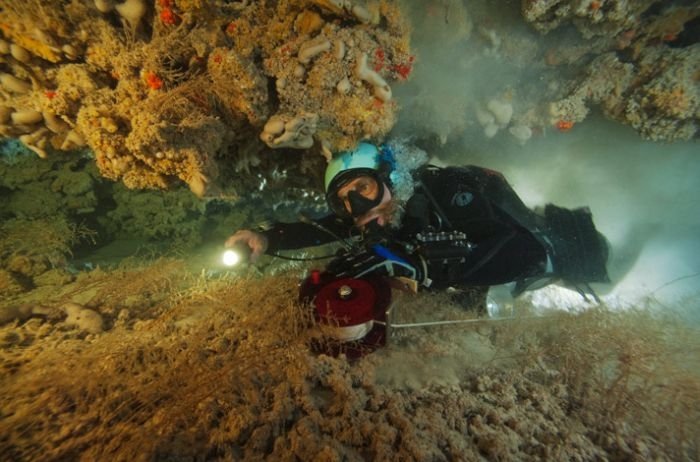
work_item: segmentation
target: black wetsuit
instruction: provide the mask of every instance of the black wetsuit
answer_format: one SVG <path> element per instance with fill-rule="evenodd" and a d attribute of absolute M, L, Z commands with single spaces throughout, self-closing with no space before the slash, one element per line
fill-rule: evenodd
<path fill-rule="evenodd" d="M 602 282 L 608 281 L 605 266 L 607 247 L 595 227 L 588 209 L 569 210 L 551 205 L 546 206 L 544 215 L 539 215 L 527 208 L 500 173 L 476 166 L 438 168 L 429 166 L 416 171 L 417 186 L 414 194 L 406 204 L 401 226 L 393 230 L 386 230 L 385 239 L 411 243 L 419 235 L 460 232 L 465 234 L 470 248 L 454 248 L 459 258 L 424 258 L 430 253 L 430 244 L 425 244 L 423 258 L 427 263 L 427 275 L 432 281 L 435 288 L 458 285 L 486 286 L 519 281 L 523 289 L 531 281 L 544 277 L 555 276 L 573 283 Z M 269 241 L 268 253 L 317 245 L 334 241 L 333 236 L 308 223 L 278 223 L 264 233 Z M 340 237 L 348 237 L 353 223 L 329 215 L 317 222 Z"/>

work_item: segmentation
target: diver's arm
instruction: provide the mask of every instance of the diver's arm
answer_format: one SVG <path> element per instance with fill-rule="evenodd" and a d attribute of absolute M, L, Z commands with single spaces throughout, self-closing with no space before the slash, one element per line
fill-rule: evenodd
<path fill-rule="evenodd" d="M 229 237 L 225 242 L 224 246 L 228 248 L 234 247 L 236 245 L 241 243 L 247 246 L 251 250 L 250 259 L 251 262 L 255 262 L 268 248 L 268 239 L 263 234 L 249 230 L 239 230 Z"/>
<path fill-rule="evenodd" d="M 291 250 L 320 245 L 332 242 L 338 240 L 338 237 L 344 237 L 348 234 L 349 225 L 332 214 L 315 221 L 320 227 L 308 222 L 281 223 L 276 223 L 270 228 L 260 233 L 268 240 L 268 247 L 266 253 L 270 254 L 280 250 Z M 331 233 L 324 231 L 321 227 L 326 229 Z"/>

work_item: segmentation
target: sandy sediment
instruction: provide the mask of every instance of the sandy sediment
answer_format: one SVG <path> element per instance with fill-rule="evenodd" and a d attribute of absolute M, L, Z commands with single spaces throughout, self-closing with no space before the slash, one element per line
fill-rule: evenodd
<path fill-rule="evenodd" d="M 162 260 L 80 275 L 74 283 L 55 287 L 51 295 L 30 295 L 2 305 L 3 314 L 21 305 L 22 318 L 7 320 L 0 329 L 1 402 L 0 450 L 14 460 L 110 459 L 117 460 L 183 459 L 288 460 L 522 460 L 561 459 L 694 460 L 699 445 L 694 427 L 698 417 L 697 332 L 674 322 L 654 319 L 644 311 L 622 313 L 594 310 L 578 315 L 560 315 L 458 328 L 400 331 L 389 347 L 354 362 L 310 352 L 309 342 L 320 334 L 306 308 L 296 303 L 296 279 L 287 277 L 256 279 L 207 278 L 191 273 L 180 260 Z M 440 296 L 400 299 L 396 320 L 452 319 L 469 316 Z M 76 322 L 66 313 L 87 310 L 100 315 L 102 332 Z"/>

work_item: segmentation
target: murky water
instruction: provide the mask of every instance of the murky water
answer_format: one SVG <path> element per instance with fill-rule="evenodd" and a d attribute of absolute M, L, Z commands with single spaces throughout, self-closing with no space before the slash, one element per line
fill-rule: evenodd
<path fill-rule="evenodd" d="M 519 15 L 519 2 L 492 3 L 472 1 L 461 11 L 459 2 L 431 2 L 443 6 L 444 16 L 431 14 L 421 3 L 409 9 L 417 26 L 414 43 L 419 65 L 412 80 L 396 90 L 402 110 L 394 135 L 418 138 L 437 164 L 477 164 L 501 171 L 529 206 L 551 203 L 567 207 L 590 206 L 597 225 L 613 245 L 610 272 L 617 286 L 598 288 L 612 298 L 636 301 L 652 297 L 664 303 L 680 304 L 684 311 L 700 313 L 697 299 L 700 292 L 700 185 L 700 144 L 696 141 L 670 143 L 646 141 L 633 129 L 594 112 L 567 132 L 561 132 L 552 126 L 537 127 L 528 141 L 522 144 L 504 128 L 491 138 L 487 137 L 475 117 L 476 108 L 497 96 L 511 101 L 516 119 L 534 100 L 546 105 L 551 91 L 571 78 L 566 72 L 574 67 L 543 65 L 542 52 L 572 40 L 580 40 L 576 31 L 563 27 L 544 35 L 522 25 Z M 515 52 L 507 46 L 519 46 Z"/>
<path fill-rule="evenodd" d="M 468 138 L 459 141 L 467 148 L 461 153 L 458 146 L 450 146 L 436 154 L 439 160 L 449 163 L 476 163 L 502 171 L 528 205 L 535 206 L 550 202 L 568 207 L 589 206 L 593 212 L 596 224 L 612 243 L 613 254 L 610 271 L 618 284 L 612 293 L 634 298 L 642 298 L 652 294 L 662 300 L 677 300 L 700 292 L 700 216 L 697 212 L 700 205 L 700 158 L 696 142 L 664 143 L 644 141 L 630 128 L 599 118 L 585 121 L 568 133 L 551 132 L 531 140 L 524 147 L 511 142 L 492 143 L 475 148 Z"/>

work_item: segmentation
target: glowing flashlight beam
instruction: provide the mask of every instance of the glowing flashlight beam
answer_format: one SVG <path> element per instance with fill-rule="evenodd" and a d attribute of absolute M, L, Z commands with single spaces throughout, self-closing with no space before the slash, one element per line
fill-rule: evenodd
<path fill-rule="evenodd" d="M 232 250 L 226 250 L 223 254 L 222 261 L 223 259 L 223 264 L 230 267 L 230 266 L 234 266 L 238 264 L 241 260 L 241 256 L 236 252 Z"/>

